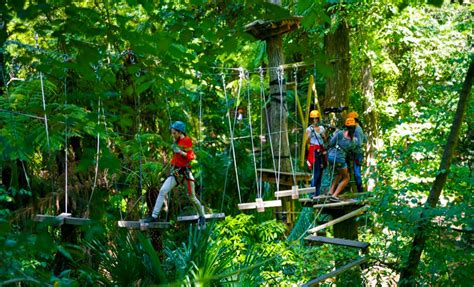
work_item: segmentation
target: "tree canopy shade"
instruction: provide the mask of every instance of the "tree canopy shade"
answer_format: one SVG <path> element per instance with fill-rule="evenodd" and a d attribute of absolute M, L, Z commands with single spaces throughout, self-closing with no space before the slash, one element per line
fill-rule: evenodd
<path fill-rule="evenodd" d="M 264 200 L 272 200 L 276 187 L 274 183 L 259 184 L 255 168 L 277 169 L 279 156 L 285 157 L 286 172 L 308 172 L 297 164 L 306 121 L 304 113 L 320 105 L 323 125 L 331 124 L 324 108 L 348 106 L 348 111 L 357 111 L 368 140 L 362 181 L 369 192 L 359 196 L 369 204 L 367 213 L 358 219 L 359 241 L 370 243 L 368 267 L 359 270 L 365 284 L 436 285 L 469 286 L 472 276 L 472 152 L 473 120 L 472 87 L 472 6 L 461 1 L 277 1 L 198 1 L 124 1 L 29 1 L 7 0 L 0 5 L 0 253 L 0 286 L 17 283 L 28 285 L 115 285 L 119 286 L 165 284 L 188 285 L 300 285 L 332 272 L 334 262 L 349 263 L 359 256 L 357 251 L 337 245 L 312 246 L 303 240 L 305 231 L 328 219 L 321 213 L 295 205 L 294 211 L 241 212 L 235 207 L 242 202 L 254 202 L 259 187 Z M 176 223 L 178 217 L 194 213 L 182 188 L 171 194 L 164 218 L 171 223 L 169 231 L 120 231 L 116 221 L 141 219 L 150 211 L 164 179 L 168 176 L 172 142 L 168 129 L 174 120 L 185 121 L 188 135 L 193 139 L 196 161 L 192 163 L 197 192 L 210 213 L 226 212 L 227 217 L 199 233 L 193 224 Z M 250 22 L 283 23 L 294 21 L 296 29 L 267 41 L 255 38 L 244 30 Z M 53 227 L 30 220 L 38 213 L 55 216 L 67 211 L 72 217 L 92 219 L 89 225 Z M 351 284 L 345 274 L 322 284 Z M 301 218 L 292 230 L 284 222 L 290 215 Z M 279 138 L 284 139 L 285 153 L 274 153 Z M 345 112 L 333 121 L 341 128 Z M 325 237 L 333 237 L 335 233 L 330 227 Z M 234 135 L 229 134 L 228 115 Z"/>

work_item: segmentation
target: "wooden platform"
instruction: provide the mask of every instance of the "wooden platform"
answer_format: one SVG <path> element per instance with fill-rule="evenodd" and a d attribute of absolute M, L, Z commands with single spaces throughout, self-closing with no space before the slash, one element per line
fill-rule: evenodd
<path fill-rule="evenodd" d="M 359 206 L 364 205 L 364 202 L 362 201 L 351 199 L 347 200 L 345 200 L 337 202 L 331 202 L 328 200 L 324 203 L 317 204 L 313 205 L 313 208 L 335 209 L 348 207 L 349 206 Z"/>
<path fill-rule="evenodd" d="M 284 34 L 299 28 L 302 17 L 295 16 L 290 18 L 277 21 L 263 20 L 257 20 L 249 24 L 245 25 L 245 31 L 260 40 L 264 40 L 271 37 Z"/>
<path fill-rule="evenodd" d="M 118 226 L 123 228 L 132 229 L 146 230 L 149 229 L 166 229 L 170 227 L 170 223 L 168 222 L 155 222 L 145 223 L 142 221 L 118 221 Z"/>
<path fill-rule="evenodd" d="M 336 238 L 331 238 L 320 236 L 316 236 L 310 235 L 305 238 L 305 240 L 306 240 L 318 243 L 326 244 L 330 244 L 349 247 L 358 248 L 364 250 L 368 248 L 370 244 L 365 242 L 360 242 L 360 241 L 344 239 Z"/>
<path fill-rule="evenodd" d="M 35 216 L 34 221 L 41 222 L 54 226 L 60 226 L 64 224 L 73 225 L 83 225 L 88 224 L 92 221 L 90 219 L 86 218 L 72 217 L 70 213 L 61 213 L 61 214 L 57 216 L 47 215 L 38 214 Z"/>
<path fill-rule="evenodd" d="M 177 217 L 177 221 L 182 222 L 193 221 L 197 221 L 199 217 L 199 215 L 190 215 L 188 216 L 179 216 Z M 204 216 L 207 220 L 212 219 L 221 219 L 225 218 L 225 214 L 223 213 L 216 213 L 212 214 L 205 214 L 205 216 Z"/>

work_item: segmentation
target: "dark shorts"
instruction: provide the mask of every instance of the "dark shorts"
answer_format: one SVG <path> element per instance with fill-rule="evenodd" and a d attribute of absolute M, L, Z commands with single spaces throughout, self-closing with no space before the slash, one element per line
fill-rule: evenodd
<path fill-rule="evenodd" d="M 335 164 L 335 167 L 338 169 L 343 169 L 348 168 L 346 161 L 338 161 L 334 162 L 334 157 L 330 156 L 328 158 L 329 164 Z"/>

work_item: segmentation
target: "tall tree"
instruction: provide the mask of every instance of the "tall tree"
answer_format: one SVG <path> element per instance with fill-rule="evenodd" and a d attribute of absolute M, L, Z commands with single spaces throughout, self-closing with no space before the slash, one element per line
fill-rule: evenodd
<path fill-rule="evenodd" d="M 281 166 L 281 171 L 291 171 L 291 162 L 289 158 L 290 153 L 287 129 L 288 131 L 288 117 L 286 100 L 286 86 L 283 81 L 284 76 L 276 67 L 283 65 L 285 61 L 282 44 L 282 35 L 278 34 L 267 39 L 267 53 L 270 70 L 270 89 L 269 87 L 270 102 L 267 107 L 268 113 L 268 119 L 270 126 L 270 136 L 272 140 L 275 158 Z M 270 3 L 281 6 L 281 0 L 269 0 Z"/>
<path fill-rule="evenodd" d="M 324 43 L 328 66 L 331 68 L 330 74 L 326 78 L 326 84 L 324 104 L 327 107 L 347 106 L 348 102 L 351 85 L 350 74 L 350 57 L 349 34 L 349 27 L 345 17 L 339 18 L 335 13 L 331 16 L 336 29 L 325 35 Z"/>
<path fill-rule="evenodd" d="M 440 165 L 439 169 L 424 208 L 420 215 L 418 222 L 415 228 L 415 233 L 408 259 L 405 265 L 403 266 L 398 284 L 400 286 L 416 286 L 416 275 L 421 256 L 427 240 L 426 231 L 430 224 L 432 216 L 430 210 L 436 206 L 448 176 L 453 154 L 456 148 L 460 131 L 471 93 L 474 75 L 474 56 L 471 56 L 471 61 L 461 90 L 456 112 Z"/>

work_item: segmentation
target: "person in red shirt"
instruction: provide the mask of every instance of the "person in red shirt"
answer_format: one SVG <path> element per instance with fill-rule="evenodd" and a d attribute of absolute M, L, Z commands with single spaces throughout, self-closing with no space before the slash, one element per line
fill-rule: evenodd
<path fill-rule="evenodd" d="M 172 146 L 173 150 L 173 157 L 171 161 L 171 171 L 161 188 L 151 215 L 144 219 L 144 223 L 157 222 L 159 214 L 163 205 L 166 194 L 180 183 L 186 184 L 188 195 L 199 215 L 198 224 L 198 229 L 204 229 L 205 225 L 204 208 L 196 197 L 194 179 L 191 170 L 190 162 L 195 158 L 195 155 L 192 148 L 193 146 L 191 138 L 186 135 L 184 122 L 176 121 L 170 127 L 171 132 L 174 142 Z"/>

